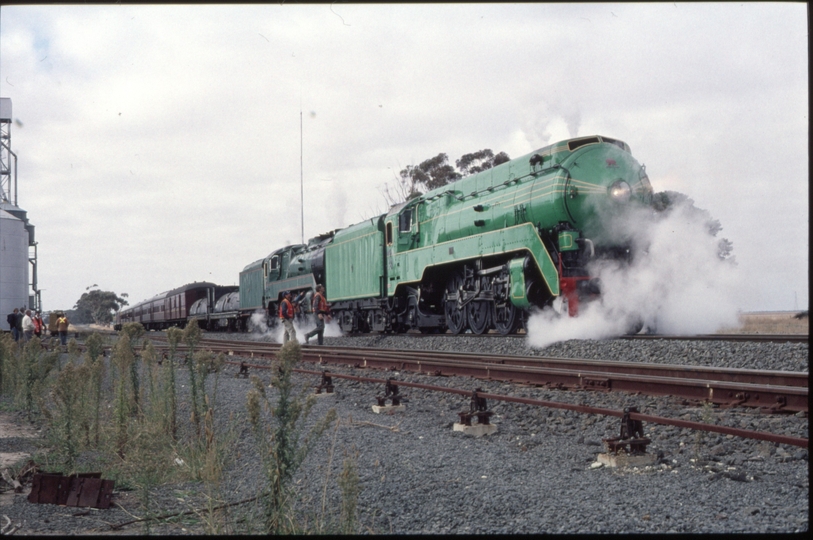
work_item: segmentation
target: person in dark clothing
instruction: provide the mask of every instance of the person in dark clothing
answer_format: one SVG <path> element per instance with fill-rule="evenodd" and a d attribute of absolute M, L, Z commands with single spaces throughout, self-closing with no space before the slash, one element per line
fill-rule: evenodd
<path fill-rule="evenodd" d="M 26 308 L 24 306 L 18 310 L 15 310 L 17 318 L 16 319 L 16 324 L 18 339 L 23 337 L 23 326 L 22 324 Z"/>
<path fill-rule="evenodd" d="M 19 309 L 15 308 L 12 313 L 8 314 L 7 319 L 14 341 L 18 341 L 19 337 L 19 331 L 17 325 L 17 316 Z"/>

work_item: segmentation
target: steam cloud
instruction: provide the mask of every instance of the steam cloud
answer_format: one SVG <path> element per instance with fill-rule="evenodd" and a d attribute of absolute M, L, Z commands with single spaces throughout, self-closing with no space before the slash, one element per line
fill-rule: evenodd
<path fill-rule="evenodd" d="M 266 341 L 270 338 L 271 341 L 282 344 L 284 335 L 284 328 L 282 324 L 278 324 L 273 327 L 268 326 L 264 312 L 260 311 L 252 314 L 249 323 L 249 331 L 250 335 L 253 339 Z M 301 325 L 295 321 L 294 326 L 298 343 L 304 343 L 305 340 L 304 335 L 315 328 L 315 323 Z M 324 337 L 341 337 L 343 334 L 338 323 L 334 321 L 329 321 L 325 326 Z M 311 343 L 316 343 L 317 336 L 311 337 Z"/>
<path fill-rule="evenodd" d="M 738 321 L 737 295 L 744 290 L 734 259 L 721 259 L 719 255 L 719 240 L 709 233 L 709 215 L 693 207 L 691 199 L 686 199 L 659 215 L 648 209 L 632 213 L 626 219 L 610 218 L 608 224 L 609 233 L 629 238 L 635 254 L 630 265 L 607 260 L 593 262 L 587 270 L 601 280 L 601 300 L 580 305 L 579 315 L 575 317 L 564 316 L 560 298 L 554 305 L 532 315 L 528 323 L 528 343 L 539 348 L 570 339 L 602 339 L 625 334 L 636 321 L 643 320 L 645 327 L 663 334 L 687 335 L 714 332 L 722 328 L 736 325 Z"/>

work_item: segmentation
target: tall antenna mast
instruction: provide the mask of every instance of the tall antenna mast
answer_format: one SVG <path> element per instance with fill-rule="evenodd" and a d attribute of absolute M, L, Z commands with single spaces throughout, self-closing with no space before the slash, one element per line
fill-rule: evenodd
<path fill-rule="evenodd" d="M 301 98 L 300 101 L 300 175 L 301 197 L 301 243 L 304 244 L 304 193 L 303 170 L 303 140 L 302 131 L 303 133 L 302 124 L 302 111 Z"/>

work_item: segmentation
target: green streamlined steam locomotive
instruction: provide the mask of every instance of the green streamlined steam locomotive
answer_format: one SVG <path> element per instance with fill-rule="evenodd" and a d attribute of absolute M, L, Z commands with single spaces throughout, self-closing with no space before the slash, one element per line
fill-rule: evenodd
<path fill-rule="evenodd" d="M 414 328 L 430 333 L 448 331 L 457 334 L 469 329 L 478 335 L 493 328 L 504 335 L 516 331 L 523 323 L 530 308 L 547 306 L 560 296 L 565 297 L 570 315 L 577 314 L 579 301 L 599 292 L 584 266 L 592 256 L 627 254 L 626 246 L 616 245 L 601 227 L 606 216 L 625 211 L 628 205 L 650 203 L 652 189 L 644 169 L 632 156 L 626 143 L 605 137 L 593 136 L 560 142 L 434 190 L 395 207 L 386 214 L 335 233 L 325 252 L 325 287 L 343 331 L 403 331 Z"/>

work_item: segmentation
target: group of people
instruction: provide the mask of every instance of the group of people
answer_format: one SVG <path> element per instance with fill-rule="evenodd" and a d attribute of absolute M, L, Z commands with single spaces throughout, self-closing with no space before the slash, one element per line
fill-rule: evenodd
<path fill-rule="evenodd" d="M 326 321 L 330 320 L 329 307 L 324 292 L 324 287 L 318 284 L 312 300 L 312 305 L 313 311 L 316 315 L 316 328 L 305 334 L 305 343 L 308 344 L 311 337 L 317 336 L 318 345 L 323 345 L 323 340 Z M 279 316 L 284 328 L 283 345 L 291 340 L 296 340 L 296 333 L 293 322 L 296 313 L 295 302 L 291 300 L 291 291 L 285 291 L 279 309 Z"/>
<path fill-rule="evenodd" d="M 8 314 L 7 319 L 14 341 L 20 341 L 21 338 L 25 342 L 29 341 L 33 336 L 41 336 L 44 328 L 44 323 L 39 312 L 32 312 L 32 310 L 24 308 L 15 308 L 12 313 Z"/>
<path fill-rule="evenodd" d="M 39 311 L 35 312 L 24 307 L 19 309 L 15 308 L 12 313 L 8 314 L 7 319 L 14 341 L 20 342 L 21 338 L 23 343 L 27 342 L 35 336 L 40 337 L 45 333 L 45 325 L 43 320 Z M 56 322 L 61 344 L 66 346 L 69 321 L 63 312 L 58 318 Z"/>

